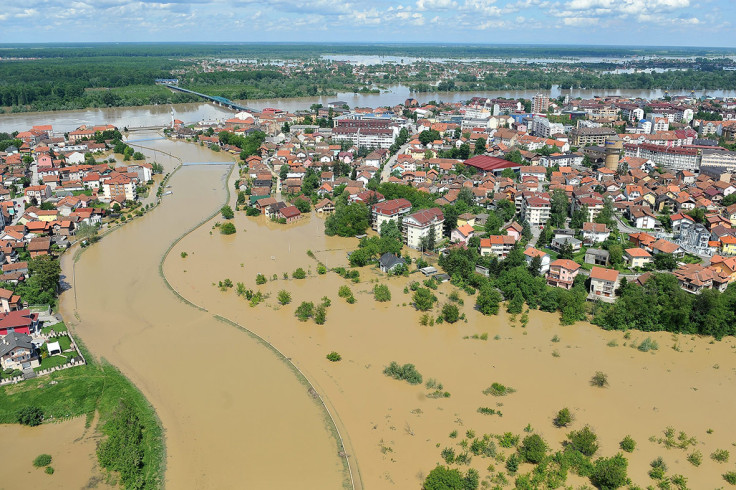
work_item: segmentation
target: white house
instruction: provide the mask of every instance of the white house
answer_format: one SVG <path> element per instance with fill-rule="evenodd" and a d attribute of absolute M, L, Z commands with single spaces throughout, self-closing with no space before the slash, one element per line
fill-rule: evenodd
<path fill-rule="evenodd" d="M 430 237 L 430 233 L 434 232 L 434 240 L 436 244 L 442 240 L 444 216 L 440 208 L 432 208 L 419 211 L 405 217 L 402 223 L 403 227 L 403 233 L 406 244 L 411 248 L 418 249 L 422 249 L 425 245 L 424 241 Z"/>
<path fill-rule="evenodd" d="M 534 257 L 540 257 L 541 261 L 538 272 L 542 275 L 545 275 L 549 269 L 551 260 L 549 254 L 542 251 L 534 248 L 530 246 L 524 252 L 526 260 L 528 266 L 531 266 Z"/>

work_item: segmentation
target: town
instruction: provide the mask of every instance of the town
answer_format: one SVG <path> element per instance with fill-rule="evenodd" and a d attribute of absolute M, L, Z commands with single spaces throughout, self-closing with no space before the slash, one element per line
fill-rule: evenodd
<path fill-rule="evenodd" d="M 587 300 L 613 303 L 626 283 L 642 286 L 656 271 L 673 275 L 682 290 L 695 295 L 709 289 L 724 292 L 736 276 L 736 100 L 679 96 L 648 100 L 601 97 L 588 100 L 552 99 L 541 93 L 530 101 L 474 97 L 465 103 L 420 103 L 414 98 L 397 107 L 351 108 L 341 100 L 294 113 L 269 108 L 259 113 L 240 113 L 230 119 L 187 124 L 174 118 L 164 132 L 173 139 L 193 141 L 240 157 L 237 208 L 287 225 L 313 212 L 326 218 L 326 233 L 361 237 L 370 229 L 382 235 L 394 224 L 402 243 L 393 247 L 373 247 L 349 258 L 351 265 L 379 264 L 385 272 L 406 272 L 401 246 L 419 251 L 452 274 L 445 258 L 459 250 L 474 249 L 473 272 L 487 277 L 499 261 L 521 257 L 535 277 L 544 277 L 548 286 L 569 290 L 584 283 Z M 45 124 L 2 135 L 0 159 L 3 178 L 0 224 L 3 268 L 0 328 L 3 338 L 2 365 L 5 381 L 80 359 L 70 340 L 64 349 L 46 342 L 54 317 L 42 321 L 29 308 L 53 306 L 58 287 L 45 262 L 53 262 L 75 239 L 87 243 L 99 239 L 98 230 L 121 224 L 151 209 L 162 192 L 152 193 L 153 178 L 162 168 L 125 143 L 123 131 L 111 125 L 85 127 L 61 135 Z"/>

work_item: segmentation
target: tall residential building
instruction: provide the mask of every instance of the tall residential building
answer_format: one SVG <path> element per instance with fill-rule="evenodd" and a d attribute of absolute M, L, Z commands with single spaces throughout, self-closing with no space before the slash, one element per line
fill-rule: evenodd
<path fill-rule="evenodd" d="M 532 113 L 546 113 L 549 107 L 549 96 L 542 94 L 536 94 L 532 99 Z"/>

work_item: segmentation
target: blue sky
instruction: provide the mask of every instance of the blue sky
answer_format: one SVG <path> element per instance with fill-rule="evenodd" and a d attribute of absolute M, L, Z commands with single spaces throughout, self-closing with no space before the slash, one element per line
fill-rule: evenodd
<path fill-rule="evenodd" d="M 24 0 L 4 3 L 0 16 L 0 42 L 171 41 L 222 41 L 245 42 L 271 41 L 416 42 L 651 45 L 664 46 L 713 46 L 736 47 L 736 0 L 416 0 L 400 2 L 377 0 L 369 2 L 353 0 L 180 0 L 155 1 L 97 0 Z"/>

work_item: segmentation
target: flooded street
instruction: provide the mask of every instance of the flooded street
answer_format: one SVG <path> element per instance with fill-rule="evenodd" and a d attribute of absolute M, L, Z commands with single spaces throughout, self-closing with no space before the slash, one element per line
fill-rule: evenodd
<path fill-rule="evenodd" d="M 531 311 L 526 328 L 503 313 L 496 317 L 484 317 L 473 310 L 474 298 L 460 292 L 468 322 L 422 327 L 403 287 L 410 281 L 404 278 L 387 278 L 369 268 L 360 269 L 361 282 L 356 285 L 331 272 L 317 276 L 317 261 L 306 254 L 308 249 L 329 268 L 347 264 L 345 252 L 356 248 L 357 240 L 324 236 L 322 219 L 315 216 L 292 225 L 278 225 L 238 213 L 235 219 L 237 234 L 226 239 L 211 230 L 217 218 L 176 244 L 163 267 L 170 283 L 185 297 L 252 330 L 274 344 L 304 372 L 334 407 L 353 447 L 365 488 L 420 488 L 423 478 L 441 460 L 440 453 L 445 446 L 457 449 L 465 431 L 472 428 L 477 434 L 500 434 L 508 430 L 523 437 L 527 424 L 557 451 L 569 432 L 589 424 L 599 436 L 600 448 L 596 456 L 610 456 L 620 451 L 618 442 L 630 434 L 638 444 L 629 458 L 629 475 L 638 486 L 650 485 L 649 462 L 661 455 L 672 473 L 686 476 L 689 488 L 712 488 L 722 486 L 721 474 L 731 468 L 708 458 L 715 449 L 732 450 L 736 439 L 733 420 L 736 344 L 732 338 L 713 343 L 707 338 L 632 331 L 628 340 L 622 332 L 607 332 L 586 323 L 565 327 L 559 326 L 557 315 Z M 435 378 L 452 395 L 448 398 L 428 398 L 429 389 L 388 378 L 381 371 L 392 361 L 414 364 L 425 380 Z M 325 325 L 297 321 L 293 312 L 302 301 L 319 302 L 325 294 L 331 301 Z M 270 295 L 264 303 L 252 307 L 232 289 L 223 292 L 215 285 L 226 278 Z M 668 448 L 649 437 L 662 438 L 668 425 L 698 441 L 686 450 Z M 576 418 L 570 429 L 556 429 L 551 420 L 563 406 L 571 410 Z M 375 281 L 390 285 L 392 299 L 389 303 L 376 303 L 371 292 Z M 481 393 L 495 381 L 517 389 L 507 397 L 488 396 Z M 474 456 L 471 466 L 479 470 L 482 479 L 492 474 L 486 469 L 491 462 L 501 471 L 504 464 Z M 631 347 L 648 336 L 659 342 L 659 350 L 646 353 Z M 603 389 L 589 385 L 595 371 L 606 372 L 611 386 Z M 350 285 L 357 302 L 351 306 L 336 294 L 341 285 Z M 693 466 L 684 458 L 696 448 L 704 455 L 701 467 Z M 291 292 L 292 303 L 281 307 L 275 299 L 281 289 Z M 437 292 L 440 307 L 454 287 L 445 282 Z M 310 271 L 306 280 L 289 277 L 298 266 Z M 479 406 L 501 410 L 503 417 L 479 414 Z M 324 356 L 334 350 L 342 355 L 341 362 L 331 363 Z M 588 480 L 570 474 L 567 484 L 584 485 Z M 258 272 L 270 279 L 264 286 L 254 284 Z M 463 338 L 488 333 L 488 340 Z M 448 436 L 455 429 L 461 434 L 456 440 Z M 410 280 L 424 280 L 415 273 Z M 520 473 L 530 471 L 522 465 Z"/>
<path fill-rule="evenodd" d="M 219 208 L 225 199 L 225 179 L 230 165 L 182 166 L 170 181 L 173 194 L 165 197 L 161 206 L 104 238 L 100 243 L 85 250 L 74 267 L 72 254 L 66 254 L 61 262 L 65 276 L 73 279 L 74 289 L 62 294 L 60 311 L 93 354 L 119 367 L 153 404 L 165 428 L 167 456 L 166 484 L 170 488 L 232 488 L 243 484 L 250 488 L 341 488 L 347 476 L 323 409 L 284 362 L 245 333 L 183 302 L 167 288 L 157 269 L 165 251 L 180 235 Z M 229 157 L 192 144 L 162 140 L 145 143 L 158 151 L 169 152 L 189 162 L 229 161 Z M 169 172 L 172 164 L 163 161 Z M 217 233 L 216 239 L 228 240 Z"/>
<path fill-rule="evenodd" d="M 3 451 L 3 476 L 0 482 L 0 489 L 16 489 L 21 488 L 50 489 L 112 488 L 105 484 L 103 475 L 99 471 L 96 455 L 97 441 L 100 437 L 90 428 L 85 428 L 85 417 L 79 417 L 62 422 L 46 424 L 36 427 L 28 427 L 17 425 L 0 425 L 0 440 L 5 442 L 12 441 L 12 450 Z M 33 467 L 33 460 L 42 453 L 49 454 L 52 458 L 51 467 L 55 470 L 53 475 L 46 474 L 43 468 Z M 11 447 L 6 443 L 6 449 Z"/>

